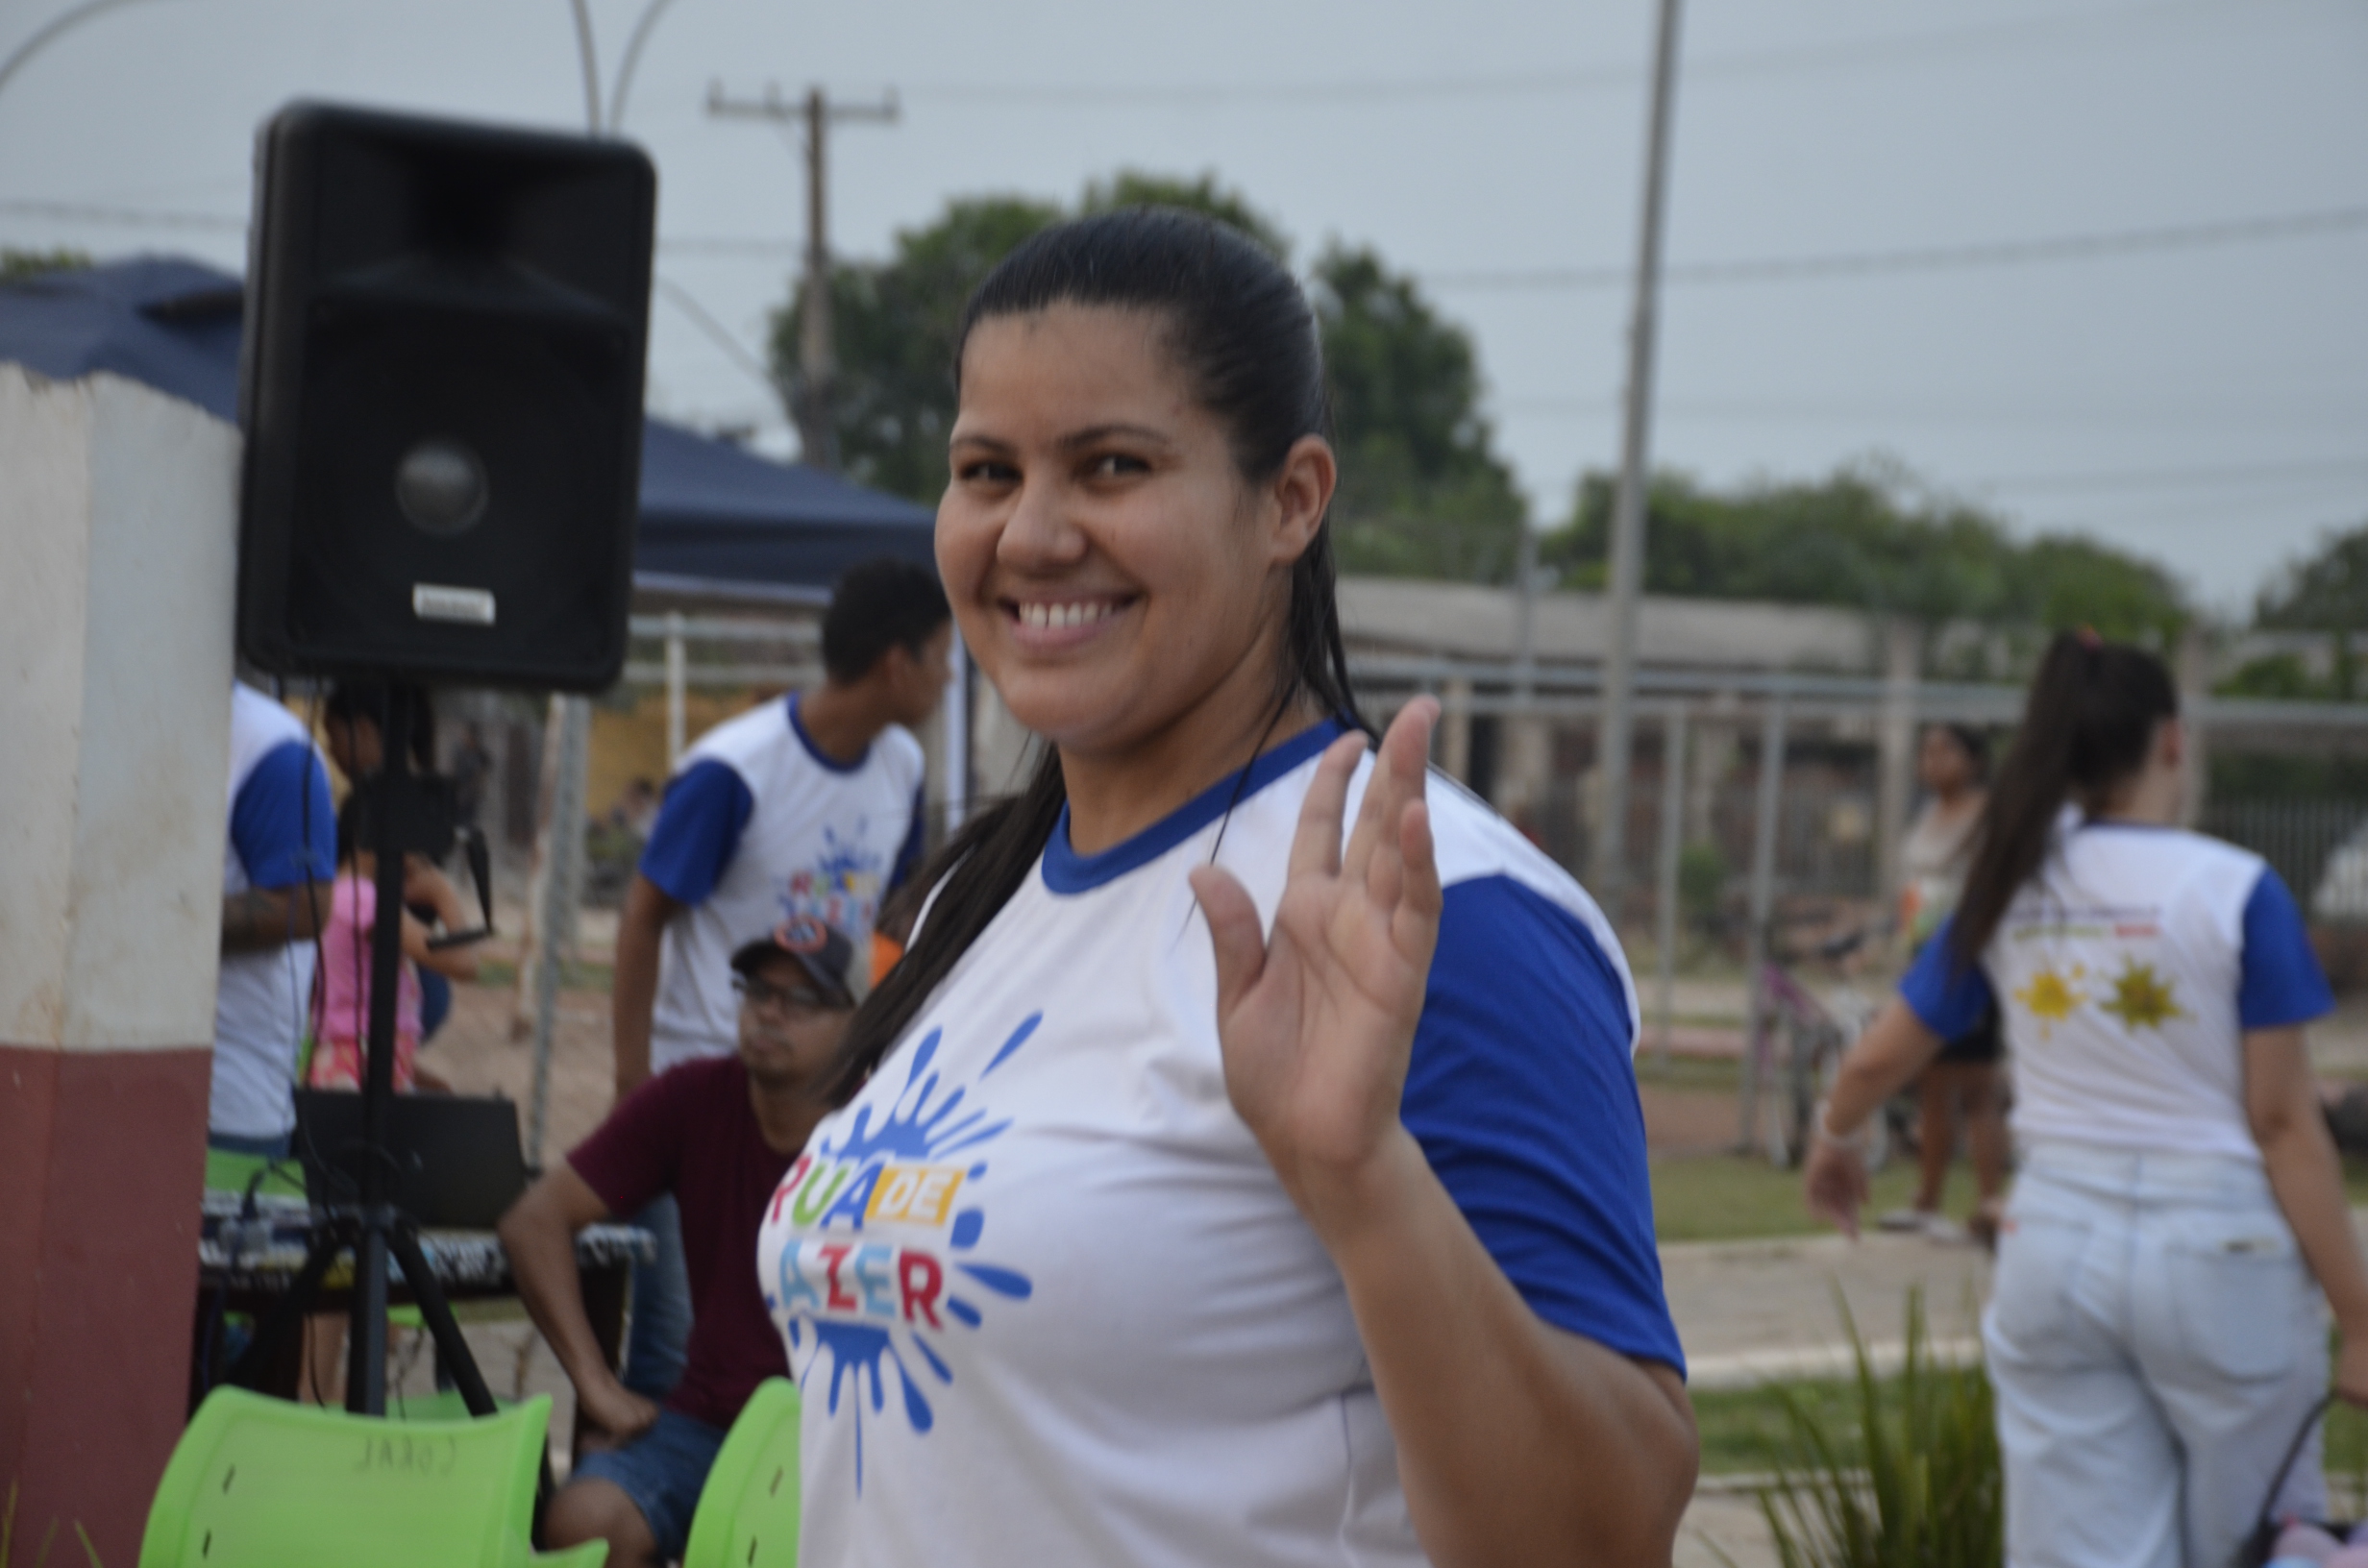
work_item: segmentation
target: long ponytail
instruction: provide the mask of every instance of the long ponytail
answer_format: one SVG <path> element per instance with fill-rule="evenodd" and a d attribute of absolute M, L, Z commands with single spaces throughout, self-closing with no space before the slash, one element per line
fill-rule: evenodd
<path fill-rule="evenodd" d="M 2067 801 L 2093 815 L 2104 809 L 2114 790 L 2144 767 L 2158 724 L 2178 715 L 2177 689 L 2161 661 L 2139 648 L 2101 642 L 2092 632 L 2067 633 L 2052 640 L 2030 688 L 2023 721 L 1994 783 L 1975 832 L 1968 873 L 1952 923 L 1949 957 L 1959 969 L 1972 968 L 1993 937 L 2015 894 L 2043 868 L 2058 818 Z"/>
<path fill-rule="evenodd" d="M 955 350 L 957 383 L 962 347 L 977 322 L 1069 304 L 1145 310 L 1165 319 L 1165 347 L 1205 408 L 1227 428 L 1238 471 L 1252 484 L 1273 478 L 1297 440 L 1330 434 L 1330 414 L 1315 316 L 1295 280 L 1261 247 L 1221 223 L 1172 208 L 1136 207 L 1056 226 L 1024 243 L 984 279 L 966 307 Z M 905 956 L 868 995 L 849 1024 L 825 1092 L 835 1105 L 850 1101 L 974 943 L 1017 892 L 1052 836 L 1068 797 L 1057 751 L 1047 746 L 1019 796 L 972 819 L 919 873 L 936 893 Z M 1336 600 L 1336 575 L 1328 517 L 1292 569 L 1275 693 L 1278 715 L 1301 698 L 1354 728 L 1368 729 L 1353 701 Z"/>

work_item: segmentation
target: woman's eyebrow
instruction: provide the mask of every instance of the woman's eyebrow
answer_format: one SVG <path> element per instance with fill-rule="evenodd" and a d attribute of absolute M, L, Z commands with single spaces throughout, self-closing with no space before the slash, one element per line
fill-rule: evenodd
<path fill-rule="evenodd" d="M 1063 450 L 1072 451 L 1092 446 L 1115 437 L 1123 437 L 1168 446 L 1174 444 L 1167 433 L 1152 428 L 1124 423 L 1109 423 L 1087 428 L 1065 436 L 1057 443 Z"/>
<path fill-rule="evenodd" d="M 957 432 L 950 439 L 950 448 L 977 447 L 998 453 L 1008 453 L 1016 450 L 1014 444 L 995 436 L 974 432 Z"/>

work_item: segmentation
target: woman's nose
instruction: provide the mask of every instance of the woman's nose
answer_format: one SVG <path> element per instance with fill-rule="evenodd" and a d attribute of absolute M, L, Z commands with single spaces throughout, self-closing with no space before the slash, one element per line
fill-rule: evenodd
<path fill-rule="evenodd" d="M 1039 478 L 1024 481 L 998 539 L 997 557 L 1000 564 L 1021 569 L 1037 570 L 1072 565 L 1085 554 L 1089 541 L 1066 505 L 1059 486 Z"/>

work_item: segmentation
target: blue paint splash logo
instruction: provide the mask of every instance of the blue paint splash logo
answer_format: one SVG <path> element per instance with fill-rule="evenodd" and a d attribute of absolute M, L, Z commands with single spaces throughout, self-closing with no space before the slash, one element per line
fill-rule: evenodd
<path fill-rule="evenodd" d="M 942 1075 L 932 1069 L 944 1032 L 933 1028 L 916 1045 L 901 1087 L 883 1109 L 876 1102 L 860 1106 L 840 1135 L 821 1137 L 794 1165 L 772 1200 L 777 1222 L 786 1207 L 791 1235 L 779 1255 L 767 1310 L 784 1317 L 791 1350 L 814 1349 L 801 1382 L 811 1384 L 826 1357 L 830 1364 L 826 1410 L 835 1419 L 845 1400 L 856 1425 L 856 1489 L 862 1486 L 864 1406 L 876 1416 L 887 1409 L 887 1369 L 893 1366 L 906 1421 L 923 1435 L 936 1425 L 930 1386 L 917 1374 L 916 1361 L 938 1385 L 951 1386 L 955 1375 L 932 1343 L 959 1327 L 975 1332 L 986 1322 L 989 1296 L 1026 1302 L 1035 1288 L 1026 1274 L 969 1258 L 986 1230 L 986 1209 L 972 1200 L 989 1169 L 977 1153 L 1011 1126 L 975 1102 L 969 1085 L 940 1095 Z M 1023 1020 L 978 1073 L 982 1081 L 1027 1042 L 1043 1020 L 1038 1012 Z M 882 1226 L 935 1233 L 926 1245 L 870 1238 Z"/>

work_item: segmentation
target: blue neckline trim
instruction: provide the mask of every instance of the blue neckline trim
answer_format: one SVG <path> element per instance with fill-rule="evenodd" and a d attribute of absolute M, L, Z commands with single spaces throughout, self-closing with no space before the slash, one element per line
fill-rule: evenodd
<path fill-rule="evenodd" d="M 1042 856 L 1042 877 L 1048 890 L 1059 894 L 1080 894 L 1098 888 L 1151 862 L 1221 816 L 1229 805 L 1245 772 L 1236 770 L 1163 819 L 1104 851 L 1081 856 L 1070 845 L 1070 812 L 1065 804 Z M 1337 720 L 1324 720 L 1260 755 L 1248 767 L 1241 796 L 1244 800 L 1316 756 L 1346 731 Z"/>
<path fill-rule="evenodd" d="M 793 692 L 786 699 L 788 723 L 794 733 L 811 759 L 826 771 L 839 774 L 852 774 L 861 769 L 868 760 L 869 747 L 851 762 L 842 762 L 830 756 L 820 747 L 802 723 L 799 694 Z"/>

